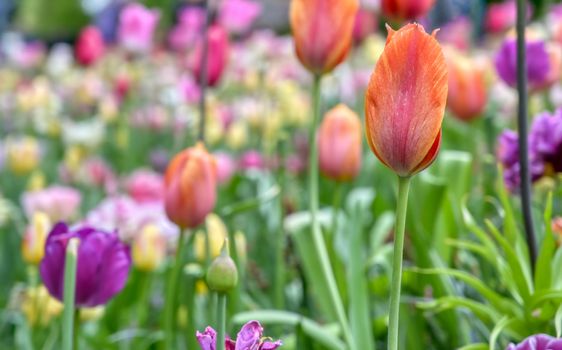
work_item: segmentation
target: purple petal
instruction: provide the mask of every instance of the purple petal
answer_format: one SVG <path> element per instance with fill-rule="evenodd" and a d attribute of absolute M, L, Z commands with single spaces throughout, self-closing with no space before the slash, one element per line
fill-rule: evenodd
<path fill-rule="evenodd" d="M 258 350 L 263 331 L 262 327 L 258 321 L 250 321 L 244 325 L 240 331 L 237 336 L 235 350 Z"/>
<path fill-rule="evenodd" d="M 207 327 L 204 332 L 205 333 L 201 333 L 197 330 L 196 337 L 200 345 L 202 350 L 215 350 L 216 346 L 216 332 L 213 328 L 209 327 Z"/>
<path fill-rule="evenodd" d="M 261 350 L 272 350 L 276 349 L 282 345 L 282 341 L 278 340 L 274 342 L 265 341 L 262 345 L 260 349 Z"/>

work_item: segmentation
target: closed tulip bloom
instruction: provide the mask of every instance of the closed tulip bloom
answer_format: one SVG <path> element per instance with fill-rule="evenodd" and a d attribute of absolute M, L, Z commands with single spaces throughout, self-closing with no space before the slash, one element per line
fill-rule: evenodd
<path fill-rule="evenodd" d="M 46 213 L 39 212 L 35 212 L 32 217 L 32 221 L 26 230 L 22 243 L 22 256 L 24 261 L 37 266 L 43 258 L 46 239 L 48 234 L 51 229 L 51 221 Z"/>
<path fill-rule="evenodd" d="M 371 77 L 366 94 L 365 110 L 366 116 L 366 133 L 368 142 L 372 150 L 382 163 L 402 177 L 410 176 L 428 167 L 434 160 L 439 150 L 441 138 L 441 126 L 446 102 L 448 85 L 447 66 L 442 50 L 435 37 L 435 32 L 429 36 L 420 24 L 408 24 L 396 32 L 388 27 L 389 32 L 385 48 Z"/>
<path fill-rule="evenodd" d="M 64 271 L 66 246 L 71 238 L 79 238 L 77 260 L 75 303 L 76 307 L 93 307 L 107 303 L 111 298 L 122 290 L 127 280 L 131 262 L 129 248 L 120 241 L 115 233 L 105 232 L 85 225 L 72 231 L 66 224 L 61 222 L 54 227 L 48 236 L 45 247 L 45 255 L 40 266 L 41 277 L 50 294 L 59 300 L 63 301 L 64 285 Z"/>
<path fill-rule="evenodd" d="M 331 71 L 344 60 L 350 49 L 352 42 L 352 34 L 358 7 L 358 0 L 292 0 L 290 10 L 290 21 L 295 43 L 296 54 L 303 65 L 312 73 L 320 75 Z"/>
<path fill-rule="evenodd" d="M 81 64 L 87 66 L 95 63 L 104 55 L 105 49 L 105 43 L 102 34 L 98 28 L 94 26 L 88 26 L 81 31 L 76 44 L 75 51 L 76 60 Z"/>
<path fill-rule="evenodd" d="M 207 76 L 206 78 L 208 86 L 216 86 L 218 83 L 228 62 L 229 46 L 228 34 L 224 28 L 218 25 L 212 25 L 208 31 L 208 48 L 207 71 Z M 199 41 L 194 51 L 191 64 L 196 81 L 200 84 L 202 83 L 203 74 L 203 42 Z"/>
<path fill-rule="evenodd" d="M 382 0 L 382 10 L 385 16 L 395 19 L 406 20 L 413 20 L 424 16 L 427 14 L 434 4 L 435 0 Z"/>
<path fill-rule="evenodd" d="M 462 120 L 468 121 L 479 116 L 484 111 L 487 101 L 486 66 L 475 60 L 467 57 L 451 49 L 446 51 L 446 56 L 448 65 L 449 79 L 447 106 L 455 116 Z"/>
<path fill-rule="evenodd" d="M 183 228 L 194 228 L 203 222 L 208 214 L 213 210 L 216 200 L 217 177 L 216 162 L 213 156 L 208 153 L 203 145 L 200 143 L 195 146 L 182 151 L 173 158 L 168 167 L 165 176 L 165 208 L 168 218 L 177 225 Z"/>
<path fill-rule="evenodd" d="M 318 136 L 319 156 L 319 164 L 321 172 L 327 177 L 337 181 L 347 181 L 356 177 L 361 167 L 361 122 L 356 113 L 343 104 L 340 104 L 328 112 L 324 118 L 320 127 Z"/>
<path fill-rule="evenodd" d="M 164 259 L 166 254 L 166 239 L 156 224 L 148 224 L 144 226 L 136 237 L 132 245 L 132 257 L 133 263 L 138 270 L 151 272 L 155 270 L 160 266 Z"/>

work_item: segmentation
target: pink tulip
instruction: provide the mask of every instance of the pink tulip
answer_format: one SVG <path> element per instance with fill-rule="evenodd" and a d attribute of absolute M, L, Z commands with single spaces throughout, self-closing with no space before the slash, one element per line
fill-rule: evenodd
<path fill-rule="evenodd" d="M 225 28 L 232 33 L 239 34 L 247 32 L 257 18 L 261 14 L 262 8 L 261 4 L 257 2 L 248 0 L 230 0 L 226 1 L 222 1 L 219 11 L 218 22 Z"/>
<path fill-rule="evenodd" d="M 170 31 L 168 38 L 168 42 L 173 49 L 179 51 L 183 51 L 195 45 L 196 41 L 200 35 L 203 26 L 205 22 L 205 12 L 202 8 L 196 7 L 187 7 L 181 11 L 177 25 Z"/>
<path fill-rule="evenodd" d="M 500 33 L 505 31 L 515 26 L 516 18 L 516 0 L 509 0 L 502 3 L 494 3 L 490 4 L 487 10 L 485 21 L 485 28 L 487 32 L 492 33 Z M 530 5 L 527 12 L 529 19 L 531 10 Z"/>
<path fill-rule="evenodd" d="M 127 179 L 126 184 L 127 193 L 137 202 L 141 203 L 159 201 L 163 199 L 164 188 L 163 177 L 158 173 L 148 170 L 137 170 Z"/>
<path fill-rule="evenodd" d="M 243 154 L 239 161 L 239 165 L 242 169 L 246 170 L 255 169 L 265 169 L 266 163 L 263 157 L 258 151 L 254 150 L 250 150 Z"/>
<path fill-rule="evenodd" d="M 88 26 L 82 30 L 78 38 L 75 48 L 75 56 L 78 63 L 87 66 L 95 63 L 105 54 L 105 45 L 102 34 L 98 28 L 94 26 Z"/>
<path fill-rule="evenodd" d="M 228 60 L 229 43 L 228 39 L 228 35 L 224 28 L 218 25 L 212 25 L 208 31 L 208 48 L 207 71 L 207 86 L 214 86 L 218 84 Z M 199 41 L 196 47 L 193 55 L 191 64 L 196 81 L 201 85 L 203 69 L 202 61 L 203 49 L 203 41 Z"/>
<path fill-rule="evenodd" d="M 223 184 L 228 182 L 232 177 L 235 173 L 237 169 L 237 165 L 233 158 L 229 154 L 222 152 L 216 152 L 214 155 L 217 165 L 217 180 L 219 184 Z"/>
<path fill-rule="evenodd" d="M 39 191 L 29 192 L 25 192 L 22 197 L 22 205 L 27 217 L 31 217 L 35 212 L 42 212 L 46 214 L 52 222 L 63 221 L 68 221 L 76 217 L 79 211 L 82 197 L 80 192 L 74 188 L 55 185 Z"/>
<path fill-rule="evenodd" d="M 122 46 L 131 52 L 140 53 L 149 51 L 152 47 L 153 35 L 158 23 L 160 14 L 158 10 L 151 10 L 138 3 L 131 3 L 124 8 L 121 13 L 119 18 L 118 39 Z"/>
<path fill-rule="evenodd" d="M 360 8 L 357 13 L 353 29 L 353 39 L 355 43 L 359 43 L 363 41 L 367 36 L 375 31 L 377 27 L 378 23 L 376 13 L 372 11 L 362 8 Z"/>

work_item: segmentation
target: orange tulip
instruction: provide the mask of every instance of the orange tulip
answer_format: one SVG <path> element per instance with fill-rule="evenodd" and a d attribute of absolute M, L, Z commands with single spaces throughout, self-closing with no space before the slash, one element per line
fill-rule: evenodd
<path fill-rule="evenodd" d="M 295 43 L 296 53 L 302 64 L 312 73 L 320 75 L 331 71 L 344 60 L 350 49 L 352 42 L 352 35 L 356 14 L 359 6 L 357 0 L 292 0 L 290 11 L 290 21 Z"/>
<path fill-rule="evenodd" d="M 384 15 L 390 18 L 396 19 L 409 20 L 413 20 L 425 16 L 429 11 L 434 4 L 435 0 L 382 0 L 381 4 Z"/>
<path fill-rule="evenodd" d="M 389 32 L 384 50 L 370 79 L 366 94 L 365 106 L 366 120 L 366 136 L 371 149 L 381 162 L 402 177 L 410 176 L 428 167 L 434 160 L 439 150 L 441 138 L 441 128 L 447 96 L 447 65 L 441 48 L 435 37 L 436 32 L 429 36 L 420 24 L 408 24 L 396 32 L 387 26 Z"/>
<path fill-rule="evenodd" d="M 488 90 L 486 82 L 487 67 L 474 60 L 462 55 L 451 48 L 445 51 L 448 65 L 449 75 L 449 85 L 447 106 L 454 115 L 463 120 L 468 121 L 477 117 L 484 111 L 487 101 L 487 94 Z"/>
<path fill-rule="evenodd" d="M 357 176 L 361 166 L 361 122 L 356 113 L 343 104 L 341 104 L 328 111 L 320 127 L 318 136 L 319 154 L 319 161 L 320 169 L 324 175 L 337 181 L 347 181 L 352 179 Z"/>
<path fill-rule="evenodd" d="M 208 214 L 213 210 L 216 202 L 216 188 L 217 184 L 216 163 L 214 157 L 208 153 L 202 144 L 198 144 L 194 147 L 188 148 L 175 156 L 170 163 L 165 174 L 165 207 L 166 213 L 170 220 L 183 228 L 194 228 L 203 222 Z"/>

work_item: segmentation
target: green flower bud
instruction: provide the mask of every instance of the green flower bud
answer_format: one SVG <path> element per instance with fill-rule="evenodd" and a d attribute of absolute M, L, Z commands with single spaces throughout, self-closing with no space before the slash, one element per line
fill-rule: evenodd
<path fill-rule="evenodd" d="M 238 280 L 238 274 L 236 264 L 230 257 L 228 251 L 228 240 L 225 240 L 221 253 L 211 264 L 208 270 L 206 279 L 210 290 L 220 293 L 227 293 L 236 287 Z"/>

